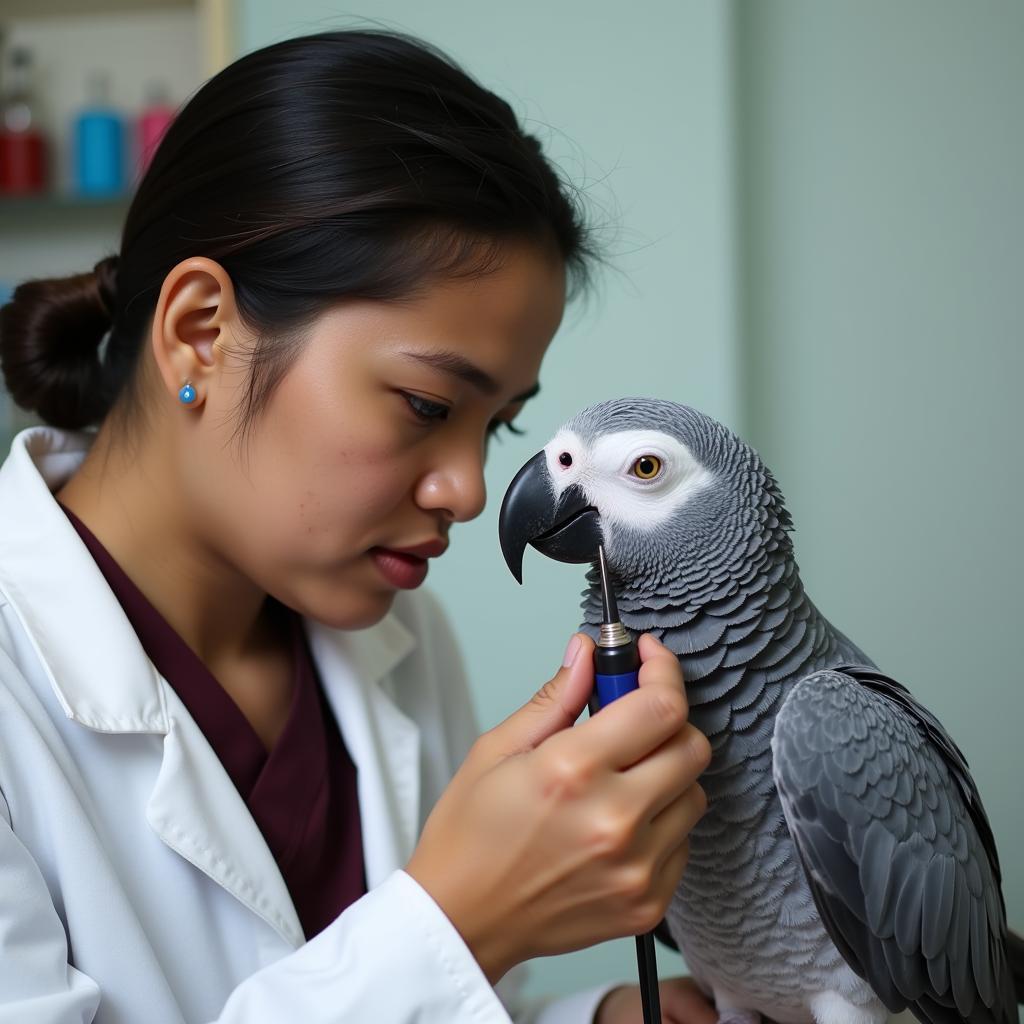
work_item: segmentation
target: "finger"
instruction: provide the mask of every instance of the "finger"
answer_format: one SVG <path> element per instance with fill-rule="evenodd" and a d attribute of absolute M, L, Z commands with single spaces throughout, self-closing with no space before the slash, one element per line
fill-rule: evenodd
<path fill-rule="evenodd" d="M 694 784 L 677 799 L 667 806 L 648 826 L 642 835 L 642 840 L 648 849 L 670 852 L 682 841 L 688 837 L 693 828 L 707 810 L 707 799 L 703 789 L 699 784 Z"/>
<path fill-rule="evenodd" d="M 635 985 L 622 985 L 611 989 L 600 1002 L 593 1018 L 595 1024 L 642 1024 L 642 1006 L 639 987 Z"/>
<path fill-rule="evenodd" d="M 686 723 L 680 733 L 643 759 L 621 773 L 630 806 L 637 808 L 644 817 L 653 819 L 696 781 L 710 763 L 711 753 L 710 745 L 703 733 L 690 723 Z"/>
<path fill-rule="evenodd" d="M 621 770 L 635 764 L 681 731 L 687 720 L 687 706 L 681 683 L 681 675 L 675 656 L 669 655 L 648 661 L 641 669 L 641 678 L 646 667 L 649 673 L 640 688 L 625 694 L 582 723 L 576 731 L 581 743 L 586 743 L 601 764 Z"/>
<path fill-rule="evenodd" d="M 657 637 L 649 633 L 644 633 L 639 637 L 637 647 L 642 662 L 638 678 L 639 686 L 649 685 L 649 680 L 657 668 L 659 676 L 666 673 L 678 684 L 686 700 L 684 680 L 681 666 L 677 655 L 666 647 Z"/>
<path fill-rule="evenodd" d="M 660 997 L 663 1018 L 673 1024 L 716 1024 L 718 1017 L 717 1012 L 692 979 L 688 977 L 662 979 L 659 985 Z"/>
<path fill-rule="evenodd" d="M 518 753 L 535 748 L 548 738 L 572 725 L 581 713 L 593 688 L 593 640 L 584 634 L 575 634 L 571 641 L 566 655 L 568 662 L 525 704 L 492 730 L 491 735 L 503 754 Z"/>
<path fill-rule="evenodd" d="M 689 859 L 690 847 L 688 834 L 683 837 L 679 843 L 667 852 L 655 866 L 655 890 L 667 907 L 679 885 Z"/>

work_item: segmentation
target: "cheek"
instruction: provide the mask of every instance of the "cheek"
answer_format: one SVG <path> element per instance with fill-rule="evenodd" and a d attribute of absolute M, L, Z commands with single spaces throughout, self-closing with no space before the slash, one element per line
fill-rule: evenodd
<path fill-rule="evenodd" d="M 246 476 L 225 466 L 214 487 L 206 488 L 199 503 L 208 538 L 233 562 L 272 593 L 298 586 L 301 579 L 309 584 L 360 559 L 371 546 L 395 541 L 403 507 L 410 499 L 412 474 L 403 468 L 390 449 L 381 446 L 342 444 L 332 446 L 321 441 L 285 458 L 272 451 L 261 451 L 261 458 L 252 460 Z M 301 588 L 289 596 L 298 599 Z"/>
<path fill-rule="evenodd" d="M 281 383 L 253 429 L 246 457 L 225 467 L 216 473 L 216 509 L 206 502 L 224 540 L 249 563 L 275 564 L 296 569 L 335 565 L 379 542 L 411 493 L 416 479 L 415 446 L 410 443 L 408 428 L 351 365 L 344 374 L 301 362 Z M 324 381 L 341 379 L 342 385 L 330 389 Z"/>
<path fill-rule="evenodd" d="M 334 445 L 321 442 L 297 467 L 293 461 L 286 472 L 293 474 L 292 500 L 306 533 L 338 536 L 341 532 L 372 533 L 407 500 L 412 489 L 414 472 L 408 460 L 396 446 L 378 438 L 350 437 Z"/>
<path fill-rule="evenodd" d="M 419 445 L 389 398 L 350 376 L 346 393 L 328 396 L 313 389 L 273 409 L 259 443 L 261 463 L 254 488 L 261 494 L 271 493 L 277 524 L 267 524 L 269 529 L 290 531 L 283 541 L 300 561 L 336 561 L 394 537 L 389 532 L 389 524 L 407 515 L 419 469 Z"/>

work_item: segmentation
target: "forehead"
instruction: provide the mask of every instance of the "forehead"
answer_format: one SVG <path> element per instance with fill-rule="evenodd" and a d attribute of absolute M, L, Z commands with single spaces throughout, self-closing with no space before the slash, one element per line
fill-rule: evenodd
<path fill-rule="evenodd" d="M 415 302 L 415 311 L 420 323 L 420 335 L 428 341 L 473 352 L 481 358 L 511 359 L 542 355 L 560 325 L 565 303 L 565 270 L 560 258 L 537 246 L 516 245 L 503 252 L 497 266 L 481 276 L 445 279 L 428 286 Z"/>
<path fill-rule="evenodd" d="M 480 276 L 449 278 L 428 283 L 415 296 L 392 302 L 356 301 L 342 304 L 349 314 L 357 313 L 372 330 L 363 332 L 365 342 L 379 352 L 392 353 L 406 351 L 449 352 L 462 356 L 488 375 L 504 380 L 511 375 L 535 379 L 542 360 L 561 322 L 565 301 L 565 269 L 560 259 L 539 246 L 510 246 L 496 266 Z"/>
<path fill-rule="evenodd" d="M 325 334 L 341 337 L 368 358 L 415 363 L 408 354 L 449 355 L 451 362 L 466 361 L 497 382 L 500 390 L 514 394 L 527 389 L 535 382 L 541 361 L 561 321 L 565 300 L 565 270 L 559 258 L 538 247 L 519 246 L 509 249 L 494 268 L 480 277 L 448 278 L 429 283 L 413 296 L 393 301 L 352 299 L 340 303 L 322 326 Z M 433 368 L 441 372 L 444 368 L 436 358 Z"/>

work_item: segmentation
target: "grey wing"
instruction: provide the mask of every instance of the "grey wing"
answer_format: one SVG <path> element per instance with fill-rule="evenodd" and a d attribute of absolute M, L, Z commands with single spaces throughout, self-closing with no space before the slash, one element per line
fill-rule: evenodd
<path fill-rule="evenodd" d="M 786 819 L 826 929 L 850 967 L 865 979 L 892 1013 L 909 1007 L 920 1020 L 933 1024 L 967 1020 L 975 1024 L 1009 1024 L 1016 1021 L 1016 1003 L 1006 952 L 1006 915 L 1000 888 L 1000 870 L 991 829 L 962 754 L 936 719 L 900 685 L 871 669 L 846 666 L 809 675 L 793 688 L 778 716 L 773 736 L 774 776 Z"/>

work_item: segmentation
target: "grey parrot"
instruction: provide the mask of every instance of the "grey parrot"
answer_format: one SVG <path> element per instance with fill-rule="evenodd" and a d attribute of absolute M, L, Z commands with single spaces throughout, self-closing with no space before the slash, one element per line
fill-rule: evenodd
<path fill-rule="evenodd" d="M 877 1024 L 907 1007 L 926 1024 L 1016 1022 L 1015 979 L 1024 989 L 1021 944 L 1008 935 L 997 852 L 987 815 L 961 752 L 936 718 L 820 613 L 803 589 L 790 536 L 793 526 L 776 481 L 755 450 L 721 424 L 692 408 L 659 399 L 630 398 L 596 404 L 575 416 L 521 469 L 500 513 L 500 536 L 508 565 L 520 580 L 526 544 L 560 561 L 591 562 L 601 542 L 613 577 L 621 621 L 633 633 L 652 632 L 680 658 L 693 722 L 712 742 L 712 763 L 701 778 L 709 809 L 690 835 L 690 860 L 663 922 L 699 984 L 712 997 L 722 1021 L 754 1022 L 760 1014 L 784 1024 Z M 597 569 L 590 570 L 582 629 L 596 639 L 602 614 Z"/>

